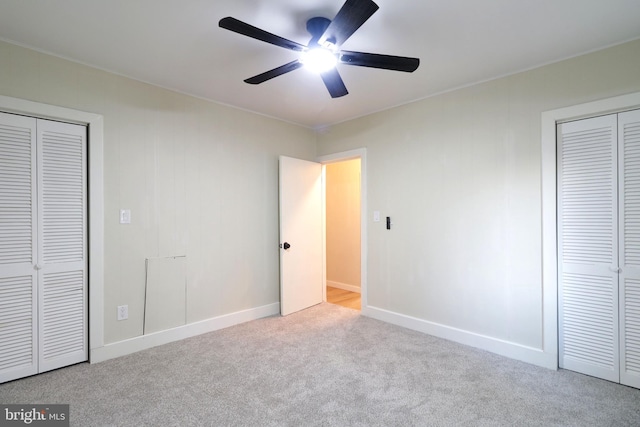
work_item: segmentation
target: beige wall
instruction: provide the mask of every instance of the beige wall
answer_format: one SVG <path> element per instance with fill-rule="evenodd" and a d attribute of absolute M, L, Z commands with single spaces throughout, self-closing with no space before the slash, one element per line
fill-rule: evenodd
<path fill-rule="evenodd" d="M 368 304 L 408 319 L 421 319 L 453 336 L 468 333 L 467 343 L 487 336 L 500 346 L 513 344 L 512 355 L 524 348 L 542 349 L 543 327 L 541 234 L 541 112 L 640 90 L 640 40 L 629 43 L 518 74 L 447 93 L 335 126 L 319 137 L 318 154 L 324 155 L 362 147 L 367 148 L 368 218 L 375 209 L 393 220 L 393 230 L 385 231 L 384 222 L 368 222 Z"/>
<path fill-rule="evenodd" d="M 374 209 L 393 219 L 393 230 L 385 231 L 384 222 L 368 222 L 367 295 L 370 306 L 460 331 L 492 338 L 497 342 L 540 349 L 542 344 L 541 223 L 541 112 L 640 90 L 640 40 L 591 54 L 445 94 L 334 126 L 319 137 L 306 129 L 179 94 L 9 44 L 0 42 L 0 94 L 104 115 L 105 246 L 104 335 L 106 344 L 141 335 L 144 292 L 144 260 L 148 257 L 187 255 L 188 322 L 278 302 L 277 156 L 281 154 L 306 159 L 366 146 L 369 219 Z M 132 209 L 132 225 L 119 225 L 117 212 L 122 208 Z M 116 322 L 116 305 L 129 304 L 129 321 Z"/>
<path fill-rule="evenodd" d="M 328 285 L 354 291 L 359 290 L 361 269 L 360 244 L 360 158 L 346 161 L 326 164 L 326 274 Z"/>
<path fill-rule="evenodd" d="M 0 42 L 0 94 L 104 115 L 104 181 L 105 231 L 104 342 L 113 343 L 142 334 L 145 275 L 145 258 L 181 255 L 187 256 L 187 321 L 191 322 L 279 302 L 277 171 L 279 154 L 311 160 L 315 157 L 315 135 L 306 129 L 190 97 L 9 44 Z M 129 305 L 129 320 L 116 322 L 116 306 Z M 118 223 L 120 208 L 131 209 L 132 219 L 130 226 Z"/>

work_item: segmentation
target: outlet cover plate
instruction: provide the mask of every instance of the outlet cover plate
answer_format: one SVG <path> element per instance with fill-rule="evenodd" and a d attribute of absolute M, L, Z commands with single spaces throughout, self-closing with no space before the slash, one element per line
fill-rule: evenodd
<path fill-rule="evenodd" d="M 128 318 L 128 305 L 117 306 L 117 321 L 129 319 Z"/>

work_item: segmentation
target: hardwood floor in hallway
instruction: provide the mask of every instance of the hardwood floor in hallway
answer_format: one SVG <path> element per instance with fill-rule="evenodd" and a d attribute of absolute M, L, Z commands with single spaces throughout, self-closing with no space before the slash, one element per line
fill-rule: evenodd
<path fill-rule="evenodd" d="M 361 298 L 359 293 L 349 291 L 337 288 L 327 286 L 327 302 L 349 308 L 357 310 L 361 310 Z"/>

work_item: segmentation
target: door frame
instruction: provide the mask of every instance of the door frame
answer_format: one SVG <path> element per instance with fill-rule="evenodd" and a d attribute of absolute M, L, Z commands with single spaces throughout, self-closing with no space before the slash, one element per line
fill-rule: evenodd
<path fill-rule="evenodd" d="M 87 126 L 87 149 L 88 153 L 87 164 L 87 208 L 88 220 L 87 227 L 88 275 L 87 287 L 89 296 L 88 305 L 88 317 L 89 363 L 92 359 L 92 354 L 96 349 L 104 346 L 104 211 L 104 200 L 103 133 L 104 123 L 102 115 L 0 95 L 0 111 L 38 118 L 65 122 Z"/>
<path fill-rule="evenodd" d="M 629 94 L 605 99 L 543 112 L 541 119 L 541 174 L 542 218 L 542 265 L 543 329 L 542 356 L 541 365 L 553 369 L 558 369 L 559 364 L 558 331 L 558 265 L 557 242 L 557 168 L 556 127 L 558 123 L 631 110 L 640 108 L 640 91 Z"/>
<path fill-rule="evenodd" d="M 361 257 L 361 277 L 360 281 L 361 309 L 361 314 L 366 315 L 368 307 L 367 302 L 367 213 L 367 171 L 366 148 L 360 148 L 316 157 L 316 161 L 322 164 L 322 220 L 323 248 L 322 252 L 323 260 L 323 276 L 322 280 L 323 286 L 323 301 L 326 301 L 326 170 L 325 165 L 332 163 L 336 163 L 349 160 L 360 159 L 360 194 L 361 204 L 360 209 L 361 213 L 360 223 L 361 247 L 360 251 Z"/>

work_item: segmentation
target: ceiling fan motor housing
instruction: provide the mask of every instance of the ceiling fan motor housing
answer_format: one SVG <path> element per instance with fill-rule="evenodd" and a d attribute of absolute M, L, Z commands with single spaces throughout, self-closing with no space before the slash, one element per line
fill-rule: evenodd
<path fill-rule="evenodd" d="M 324 33 L 328 27 L 331 22 L 328 18 L 320 17 L 313 17 L 308 20 L 306 24 L 307 31 L 312 35 L 312 37 L 309 43 L 309 46 L 315 45 L 319 45 L 318 42 L 320 38 Z M 332 43 L 335 43 L 335 41 L 327 40 Z"/>

